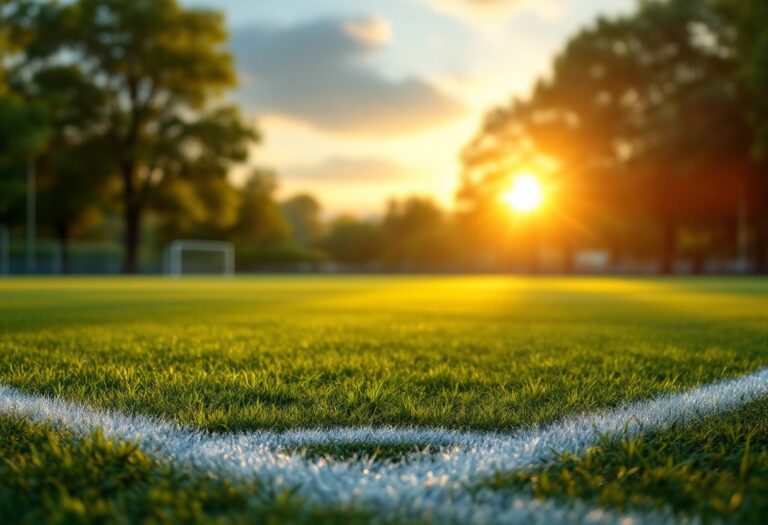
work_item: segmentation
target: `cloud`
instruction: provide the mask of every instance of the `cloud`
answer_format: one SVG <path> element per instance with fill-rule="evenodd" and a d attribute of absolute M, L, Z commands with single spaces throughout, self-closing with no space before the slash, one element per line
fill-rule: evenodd
<path fill-rule="evenodd" d="M 387 21 L 380 19 L 363 19 L 361 20 L 351 20 L 342 23 L 342 28 L 349 37 L 360 43 L 376 46 L 389 42 L 392 37 L 392 30 L 390 25 Z"/>
<path fill-rule="evenodd" d="M 462 3 L 472 7 L 487 8 L 509 8 L 518 7 L 525 2 L 522 0 L 438 0 L 444 3 Z"/>
<path fill-rule="evenodd" d="M 317 164 L 309 165 L 288 166 L 281 169 L 281 173 L 285 179 L 294 182 L 321 184 L 348 184 L 359 183 L 364 184 L 398 182 L 410 177 L 415 173 L 412 169 L 389 159 L 374 157 L 332 157 Z"/>
<path fill-rule="evenodd" d="M 322 130 L 371 135 L 392 135 L 416 132 L 444 124 L 462 115 L 464 111 L 462 103 L 425 79 L 413 77 L 396 80 L 385 77 L 374 69 L 367 59 L 391 38 L 391 28 L 386 21 L 378 19 L 323 19 L 286 27 L 271 27 L 257 25 L 237 30 L 233 36 L 233 45 L 244 80 L 239 97 L 245 104 L 263 114 L 273 114 L 302 121 Z"/>
<path fill-rule="evenodd" d="M 431 194 L 435 181 L 428 179 L 426 171 L 380 156 L 370 155 L 368 156 L 341 156 L 331 157 L 317 162 L 297 165 L 285 165 L 280 168 L 281 182 L 281 194 L 285 197 L 299 193 L 309 193 L 314 195 L 323 203 L 328 219 L 342 213 L 350 213 L 366 217 L 377 217 L 383 212 L 387 200 L 394 197 L 418 194 Z"/>
<path fill-rule="evenodd" d="M 551 17 L 556 15 L 561 11 L 557 0 L 423 0 L 436 10 L 456 17 L 486 24 L 503 22 L 512 15 L 524 10 L 531 11 L 545 17 Z"/>

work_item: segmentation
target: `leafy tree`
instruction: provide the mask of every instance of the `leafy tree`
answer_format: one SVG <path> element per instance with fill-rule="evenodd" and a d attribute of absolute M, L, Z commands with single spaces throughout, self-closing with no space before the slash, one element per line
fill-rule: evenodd
<path fill-rule="evenodd" d="M 292 197 L 281 204 L 281 210 L 291 229 L 293 241 L 303 248 L 311 248 L 316 247 L 322 238 L 324 231 L 324 227 L 321 218 L 321 206 L 317 199 L 310 195 L 303 194 Z"/>
<path fill-rule="evenodd" d="M 142 220 L 156 196 L 176 178 L 192 181 L 207 177 L 221 177 L 231 164 L 245 160 L 249 146 L 257 137 L 252 128 L 244 122 L 235 107 L 213 106 L 218 96 L 236 83 L 231 56 L 225 48 L 227 37 L 222 16 L 213 11 L 181 8 L 176 0 L 79 0 L 67 3 L 26 2 L 16 19 L 18 27 L 34 29 L 36 37 L 26 48 L 26 61 L 40 64 L 53 62 L 75 68 L 103 93 L 101 129 L 114 161 L 114 171 L 120 184 L 125 233 L 124 272 L 137 271 L 137 259 Z"/>
<path fill-rule="evenodd" d="M 756 244 L 757 264 L 759 271 L 768 272 L 768 99 L 765 94 L 768 89 L 768 3 L 761 0 L 720 0 L 716 3 L 721 11 L 733 25 L 732 38 L 732 53 L 738 61 L 741 91 L 745 99 L 744 110 L 753 132 L 751 139 L 753 157 L 759 164 L 759 171 L 748 190 L 754 208 L 757 212 L 753 219 L 757 227 Z"/>
<path fill-rule="evenodd" d="M 755 153 L 761 158 L 768 158 L 768 101 L 764 95 L 768 84 L 768 4 L 761 0 L 721 0 L 716 4 L 734 25 L 733 38 L 734 53 L 739 61 L 741 77 L 749 102 L 748 112 L 750 120 L 755 129 L 754 140 Z"/>
<path fill-rule="evenodd" d="M 411 197 L 401 201 L 391 200 L 382 223 L 383 258 L 385 262 L 410 267 L 434 268 L 452 259 L 453 254 L 451 248 L 453 241 L 447 216 L 431 198 Z"/>
<path fill-rule="evenodd" d="M 62 267 L 65 272 L 69 272 L 69 243 L 72 237 L 95 223 L 101 214 L 107 181 L 112 169 L 111 160 L 101 133 L 103 98 L 100 90 L 84 77 L 78 69 L 70 66 L 53 66 L 37 69 L 29 78 L 25 77 L 17 88 L 24 98 L 43 110 L 48 126 L 51 131 L 44 147 L 36 154 L 37 174 L 37 185 L 41 225 L 50 229 L 62 245 Z"/>
<path fill-rule="evenodd" d="M 9 94 L 5 96 L 0 95 L 0 164 L 7 165 L 14 162 L 24 161 L 41 148 L 47 139 L 49 131 L 44 113 L 40 108 L 26 104 L 16 96 Z"/>
<path fill-rule="evenodd" d="M 328 233 L 323 242 L 323 247 L 335 261 L 346 264 L 358 265 L 375 263 L 381 260 L 381 229 L 375 222 L 358 219 L 348 215 L 335 219 L 330 225 Z"/>
<path fill-rule="evenodd" d="M 211 177 L 193 182 L 180 178 L 169 179 L 159 188 L 155 198 L 151 204 L 152 209 L 163 211 L 159 216 L 159 242 L 162 246 L 175 239 L 186 238 L 199 238 L 228 239 L 237 223 L 240 203 L 240 192 L 227 178 Z"/>
<path fill-rule="evenodd" d="M 235 231 L 235 239 L 244 244 L 261 248 L 281 243 L 290 237 L 290 226 L 284 217 L 274 196 L 277 186 L 274 174 L 258 169 L 252 173 L 241 191 L 241 201 Z"/>
<path fill-rule="evenodd" d="M 13 12 L 9 0 L 0 0 L 0 224 L 12 224 L 22 222 L 25 215 L 26 174 L 26 166 L 33 154 L 40 150 L 46 141 L 49 131 L 44 113 L 39 107 L 24 102 L 11 88 L 9 81 L 9 59 L 17 53 L 21 43 L 17 35 L 12 34 L 8 21 Z"/>
<path fill-rule="evenodd" d="M 40 108 L 25 104 L 16 97 L 0 95 L 0 224 L 14 224 L 22 222 L 25 216 L 26 168 L 28 161 L 35 152 L 39 151 L 48 138 L 49 130 L 44 113 Z"/>
<path fill-rule="evenodd" d="M 488 200 L 511 170 L 537 162 L 548 165 L 554 178 L 556 215 L 561 239 L 585 245 L 600 244 L 620 253 L 629 228 L 640 227 L 651 218 L 658 223 L 661 236 L 661 271 L 671 272 L 682 224 L 699 227 L 716 216 L 721 223 L 735 217 L 740 187 L 747 185 L 754 172 L 744 147 L 750 134 L 742 115 L 743 103 L 735 79 L 736 65 L 728 46 L 729 24 L 712 9 L 708 0 L 645 1 L 635 15 L 601 20 L 572 39 L 555 61 L 553 74 L 539 83 L 531 97 L 492 112 L 465 153 L 466 169 L 461 197 L 478 207 L 482 199 Z M 574 247 L 566 245 L 564 252 L 571 253 Z"/>

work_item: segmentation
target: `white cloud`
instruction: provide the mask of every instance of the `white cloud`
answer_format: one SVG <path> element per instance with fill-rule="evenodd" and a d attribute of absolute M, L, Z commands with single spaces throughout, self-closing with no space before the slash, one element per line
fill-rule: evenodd
<path fill-rule="evenodd" d="M 345 32 L 351 37 L 362 43 L 370 45 L 374 47 L 384 44 L 390 41 L 392 37 L 392 30 L 391 26 L 386 20 L 375 18 L 373 19 L 352 20 L 343 22 L 342 26 Z"/>
<path fill-rule="evenodd" d="M 239 29 L 233 34 L 234 49 L 245 81 L 240 93 L 241 101 L 262 114 L 283 116 L 307 123 L 319 130 L 377 136 L 413 133 L 442 125 L 461 116 L 464 111 L 463 104 L 427 79 L 416 77 L 391 79 L 378 72 L 367 59 L 391 38 L 392 31 L 388 23 L 380 19 L 344 19 L 328 18 L 285 27 L 270 27 L 259 25 Z"/>
<path fill-rule="evenodd" d="M 485 26 L 502 24 L 512 16 L 524 11 L 533 12 L 545 18 L 552 18 L 558 16 L 561 12 L 561 7 L 558 0 L 420 0 L 427 2 L 436 10 L 470 22 L 477 23 Z"/>

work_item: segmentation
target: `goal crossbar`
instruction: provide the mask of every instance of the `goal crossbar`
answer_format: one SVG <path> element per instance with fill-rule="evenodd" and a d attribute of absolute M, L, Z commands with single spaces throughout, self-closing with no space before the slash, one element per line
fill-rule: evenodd
<path fill-rule="evenodd" d="M 183 275 L 183 265 L 182 256 L 185 251 L 196 252 L 204 252 L 219 253 L 223 254 L 224 264 L 224 275 L 230 277 L 235 275 L 235 251 L 234 246 L 231 242 L 221 241 L 191 240 L 174 240 L 167 246 L 166 263 L 167 273 L 174 277 L 179 277 Z"/>

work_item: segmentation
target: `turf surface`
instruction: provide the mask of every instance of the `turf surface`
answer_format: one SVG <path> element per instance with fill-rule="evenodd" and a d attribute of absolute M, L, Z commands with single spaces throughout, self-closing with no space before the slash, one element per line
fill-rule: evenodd
<path fill-rule="evenodd" d="M 29 392 L 53 395 L 94 406 L 156 416 L 215 431 L 372 425 L 421 426 L 507 431 L 668 391 L 675 391 L 768 366 L 768 281 L 757 279 L 525 279 L 490 277 L 263 277 L 232 280 L 92 279 L 0 281 L 0 382 Z M 671 504 L 677 510 L 706 516 L 712 510 L 749 522 L 764 509 L 748 498 L 768 481 L 765 468 L 755 470 L 748 484 L 729 491 L 735 466 L 703 445 L 695 431 L 688 442 L 674 428 L 670 434 L 643 438 L 636 445 L 647 452 L 639 465 L 615 452 L 568 459 L 546 471 L 546 479 L 557 480 L 542 488 L 541 472 L 496 481 L 547 497 L 571 496 L 614 506 Z M 697 472 L 723 465 L 699 492 L 691 490 L 684 474 L 694 458 L 708 456 Z M 765 454 L 765 411 L 754 409 L 738 428 L 756 428 L 751 454 Z M 662 474 L 633 485 L 610 484 L 622 469 L 655 469 Z M 649 454 L 659 440 L 677 443 L 666 471 L 657 465 L 663 458 Z M 355 451 L 346 447 L 342 450 L 309 450 L 307 454 L 349 455 L 357 452 L 396 456 L 394 450 Z M 744 432 L 715 439 L 717 446 L 745 447 Z M 163 471 L 149 486 L 184 487 Z M 561 472 L 578 471 L 585 475 L 570 485 L 561 479 Z M 721 421 L 702 428 L 722 432 L 728 425 Z M 689 495 L 666 499 L 664 487 Z M 20 493 L 6 490 L 6 504 Z M 622 446 L 605 443 L 605 451 Z M 42 430 L 23 430 L 39 437 Z M 236 504 L 229 517 L 238 517 Z"/>
<path fill-rule="evenodd" d="M 610 508 L 657 508 L 663 505 L 702 517 L 706 523 L 719 522 L 764 524 L 768 513 L 768 446 L 768 399 L 750 404 L 732 413 L 708 417 L 690 424 L 681 425 L 645 436 L 606 439 L 583 457 L 564 456 L 561 461 L 540 469 L 499 476 L 489 484 L 495 489 L 515 487 L 519 490 L 530 491 L 540 498 L 585 499 Z"/>
<path fill-rule="evenodd" d="M 0 415 L 0 456 L 4 460 L 0 465 L 0 522 L 29 524 L 96 523 L 215 523 L 228 524 L 253 523 L 276 524 L 280 523 L 315 524 L 366 523 L 372 518 L 369 514 L 351 509 L 327 510 L 308 506 L 289 490 L 278 492 L 268 491 L 256 482 L 248 483 L 203 475 L 157 461 L 130 444 L 111 442 L 97 432 L 82 439 L 44 425 L 36 425 Z"/>
<path fill-rule="evenodd" d="M 260 278 L 234 281 L 80 280 L 0 282 L 0 381 L 27 391 L 53 394 L 97 406 L 155 415 L 215 430 L 358 425 L 410 425 L 507 430 L 663 391 L 676 390 L 768 365 L 768 283 L 762 281 L 538 280 L 490 278 Z"/>

